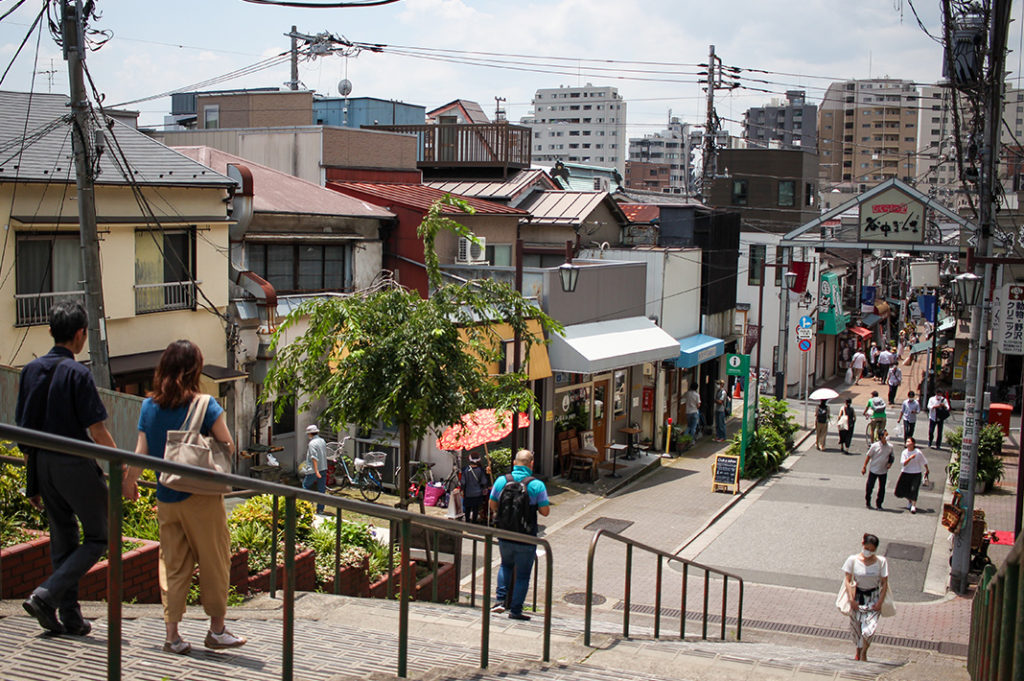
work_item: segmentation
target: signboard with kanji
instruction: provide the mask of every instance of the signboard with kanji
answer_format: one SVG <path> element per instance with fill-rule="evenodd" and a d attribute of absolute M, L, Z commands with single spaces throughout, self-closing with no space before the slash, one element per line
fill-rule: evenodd
<path fill-rule="evenodd" d="M 880 244 L 923 243 L 925 234 L 924 205 L 897 188 L 893 187 L 861 203 L 860 208 L 858 237 L 860 241 Z"/>
<path fill-rule="evenodd" d="M 998 346 L 1001 353 L 1008 355 L 1024 355 L 1024 285 L 1013 283 L 1003 285 L 1000 297 L 999 308 L 999 313 L 1001 332 L 998 336 Z"/>

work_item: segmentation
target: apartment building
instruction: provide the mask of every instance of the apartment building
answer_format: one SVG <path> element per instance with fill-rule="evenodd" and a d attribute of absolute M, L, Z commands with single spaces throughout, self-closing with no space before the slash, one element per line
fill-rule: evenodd
<path fill-rule="evenodd" d="M 699 131 L 694 131 L 688 123 L 681 122 L 679 118 L 670 116 L 668 125 L 664 130 L 639 138 L 629 138 L 629 161 L 642 164 L 665 164 L 670 168 L 666 184 L 657 186 L 659 190 L 678 189 L 681 193 L 692 194 L 696 192 L 693 168 L 693 156 L 695 151 L 701 147 L 702 135 Z M 629 173 L 627 173 L 627 186 L 645 189 L 652 188 L 640 183 L 629 184 Z"/>
<path fill-rule="evenodd" d="M 892 177 L 912 180 L 917 174 L 919 90 L 913 81 L 886 78 L 835 82 L 830 85 L 819 108 L 818 125 L 818 144 L 820 160 L 820 176 L 824 188 L 846 185 L 861 191 Z"/>
<path fill-rule="evenodd" d="M 533 114 L 521 119 L 521 123 L 532 129 L 532 161 L 539 164 L 552 164 L 557 161 L 574 162 L 614 168 L 623 176 L 626 157 L 626 104 L 616 87 L 596 86 L 588 83 L 582 87 L 562 86 L 558 88 L 538 89 L 532 101 Z"/>
<path fill-rule="evenodd" d="M 786 92 L 786 102 L 774 98 L 769 105 L 749 108 L 744 116 L 743 131 L 749 146 L 755 148 L 764 148 L 775 147 L 785 149 L 801 148 L 813 151 L 817 145 L 817 106 L 807 103 L 805 90 L 791 90 Z"/>

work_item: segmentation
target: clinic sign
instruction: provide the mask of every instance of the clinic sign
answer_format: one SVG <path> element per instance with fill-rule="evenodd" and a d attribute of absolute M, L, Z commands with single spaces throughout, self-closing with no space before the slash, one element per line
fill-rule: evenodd
<path fill-rule="evenodd" d="M 925 232 L 924 204 L 897 188 L 893 187 L 863 201 L 860 205 L 858 237 L 860 241 L 878 244 L 923 244 Z"/>
<path fill-rule="evenodd" d="M 1001 330 L 999 335 L 998 344 L 1000 352 L 1006 355 L 1024 355 L 1024 285 L 1013 283 L 1003 285 L 999 303 L 999 315 Z"/>

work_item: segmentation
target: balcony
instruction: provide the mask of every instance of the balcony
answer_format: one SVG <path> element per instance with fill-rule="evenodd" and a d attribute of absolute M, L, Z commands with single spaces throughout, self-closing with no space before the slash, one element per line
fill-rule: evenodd
<path fill-rule="evenodd" d="M 63 292 L 49 292 L 30 294 L 15 294 L 16 308 L 16 316 L 15 325 L 20 327 L 49 324 L 49 311 L 53 305 L 64 300 L 72 300 L 85 304 L 85 291 L 65 291 Z"/>
<path fill-rule="evenodd" d="M 140 314 L 177 310 L 191 310 L 196 308 L 196 287 L 199 282 L 188 281 L 151 284 L 135 284 L 135 313 Z"/>
<path fill-rule="evenodd" d="M 461 124 L 366 126 L 370 129 L 415 135 L 417 139 L 417 164 L 420 169 L 443 168 L 498 168 L 506 171 L 510 170 L 529 169 L 531 162 L 531 127 L 503 123 Z"/>

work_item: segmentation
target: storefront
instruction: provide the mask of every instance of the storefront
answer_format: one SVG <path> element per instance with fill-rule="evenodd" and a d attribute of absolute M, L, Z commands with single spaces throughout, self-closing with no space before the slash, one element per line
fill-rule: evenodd
<path fill-rule="evenodd" d="M 714 422 L 713 406 L 716 387 L 715 383 L 722 373 L 718 358 L 724 354 L 725 344 L 723 339 L 703 334 L 697 334 L 679 340 L 680 352 L 674 363 L 678 369 L 678 385 L 680 397 L 692 386 L 696 386 L 701 399 L 705 424 L 710 425 Z M 676 423 L 682 424 L 686 423 L 685 406 L 680 404 L 676 412 Z"/>

